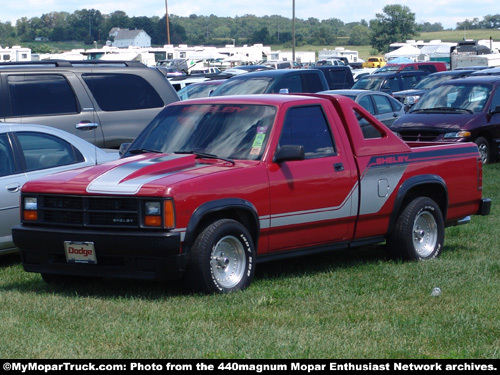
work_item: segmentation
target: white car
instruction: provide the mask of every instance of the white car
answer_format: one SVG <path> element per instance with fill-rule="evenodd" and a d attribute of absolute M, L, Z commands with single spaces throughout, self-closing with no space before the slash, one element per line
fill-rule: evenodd
<path fill-rule="evenodd" d="M 42 176 L 71 169 L 82 167 L 117 159 L 119 155 L 115 150 L 107 152 L 78 137 L 60 129 L 42 125 L 12 124 L 0 123 L 0 254 L 5 254 L 17 251 L 12 241 L 11 228 L 19 222 L 19 196 L 21 188 L 26 181 Z"/>

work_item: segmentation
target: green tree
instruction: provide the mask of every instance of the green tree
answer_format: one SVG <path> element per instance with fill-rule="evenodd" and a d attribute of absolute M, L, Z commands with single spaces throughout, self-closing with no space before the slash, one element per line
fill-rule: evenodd
<path fill-rule="evenodd" d="M 363 45 L 368 45 L 370 42 L 370 37 L 371 33 L 369 28 L 368 27 L 361 24 L 360 24 L 353 26 L 350 32 L 348 42 L 349 45 L 354 45 L 358 46 Z"/>
<path fill-rule="evenodd" d="M 386 5 L 383 9 L 383 14 L 377 13 L 375 19 L 370 21 L 370 27 L 372 32 L 371 37 L 371 46 L 380 52 L 388 52 L 390 44 L 395 42 L 402 41 L 418 36 L 417 26 L 415 22 L 415 14 L 410 11 L 409 7 L 396 4 L 394 5 Z"/>

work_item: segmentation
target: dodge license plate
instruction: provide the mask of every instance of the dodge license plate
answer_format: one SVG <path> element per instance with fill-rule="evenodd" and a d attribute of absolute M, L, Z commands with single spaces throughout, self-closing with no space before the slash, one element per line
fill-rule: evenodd
<path fill-rule="evenodd" d="M 95 251 L 94 244 L 93 242 L 69 241 L 65 241 L 64 244 L 65 249 L 66 259 L 68 263 L 78 263 L 93 264 L 97 263 Z"/>

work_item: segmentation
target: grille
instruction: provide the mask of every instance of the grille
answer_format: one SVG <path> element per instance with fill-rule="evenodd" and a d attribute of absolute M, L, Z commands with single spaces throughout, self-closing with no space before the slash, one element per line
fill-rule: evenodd
<path fill-rule="evenodd" d="M 142 224 L 141 218 L 142 214 L 143 200 L 139 198 L 107 197 L 84 197 L 70 196 L 38 195 L 38 222 L 49 225 L 67 226 L 98 227 L 140 228 Z"/>
<path fill-rule="evenodd" d="M 416 131 L 410 131 L 404 130 L 406 131 L 398 131 L 398 132 L 404 141 L 409 141 L 407 142 L 416 141 L 436 141 L 441 134 L 442 136 L 442 132 L 423 131 L 414 130 Z"/>

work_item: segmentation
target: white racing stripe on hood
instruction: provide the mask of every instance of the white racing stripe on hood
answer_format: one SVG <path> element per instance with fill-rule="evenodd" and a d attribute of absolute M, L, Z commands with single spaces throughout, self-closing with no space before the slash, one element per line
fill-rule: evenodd
<path fill-rule="evenodd" d="M 124 181 L 123 180 L 135 172 L 142 168 L 158 163 L 179 158 L 186 157 L 185 155 L 170 155 L 124 164 L 119 166 L 105 173 L 94 180 L 88 185 L 86 191 L 89 193 L 116 194 L 121 195 L 134 195 L 146 184 L 150 182 L 170 175 L 179 171 L 179 170 L 172 171 L 162 174 L 155 174 L 147 175 Z"/>

